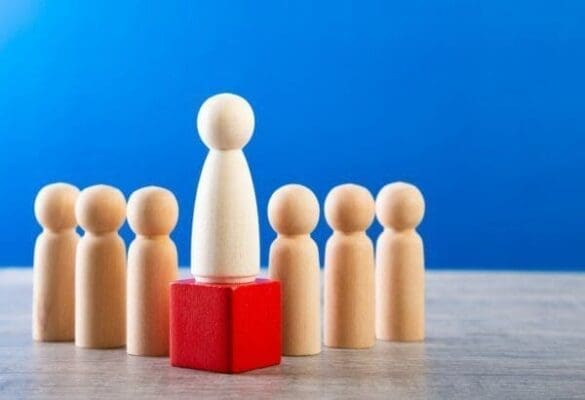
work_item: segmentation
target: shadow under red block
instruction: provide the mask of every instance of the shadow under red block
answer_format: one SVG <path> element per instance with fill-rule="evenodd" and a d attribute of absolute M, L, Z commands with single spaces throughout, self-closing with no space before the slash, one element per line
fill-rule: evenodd
<path fill-rule="evenodd" d="M 281 290 L 279 282 L 266 279 L 258 279 L 248 284 L 217 284 L 197 282 L 193 279 L 171 282 L 170 297 L 170 361 L 173 366 L 228 373 L 237 373 L 279 364 L 281 360 Z"/>

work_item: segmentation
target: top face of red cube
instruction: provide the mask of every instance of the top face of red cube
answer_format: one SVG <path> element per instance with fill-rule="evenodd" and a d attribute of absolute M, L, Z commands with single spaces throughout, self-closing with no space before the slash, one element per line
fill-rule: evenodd
<path fill-rule="evenodd" d="M 171 287 L 176 285 L 187 286 L 207 287 L 214 288 L 222 289 L 228 291 L 233 291 L 251 286 L 268 285 L 273 285 L 276 281 L 264 278 L 256 278 L 253 282 L 245 283 L 239 283 L 229 284 L 221 283 L 197 282 L 195 279 L 191 278 L 189 279 L 184 279 L 175 281 L 171 283 Z"/>
<path fill-rule="evenodd" d="M 266 279 L 258 279 L 254 282 L 243 284 L 224 284 L 200 283 L 192 279 L 176 281 L 171 284 L 170 299 L 170 356 L 172 365 L 221 372 L 241 372 L 280 363 L 281 351 L 281 295 L 279 282 Z"/>

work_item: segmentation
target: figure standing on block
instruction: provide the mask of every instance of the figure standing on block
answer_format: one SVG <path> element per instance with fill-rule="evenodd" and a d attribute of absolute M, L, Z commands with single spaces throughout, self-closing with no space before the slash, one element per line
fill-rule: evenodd
<path fill-rule="evenodd" d="M 178 206 L 175 196 L 169 191 L 163 188 L 151 186 L 136 190 L 129 198 L 127 209 L 127 219 L 132 230 L 136 233 L 136 237 L 129 247 L 128 256 L 127 289 L 127 354 L 147 356 L 167 356 L 169 351 L 169 293 L 170 283 L 178 278 L 178 263 L 176 246 L 169 236 L 178 221 Z"/>
<path fill-rule="evenodd" d="M 55 183 L 44 187 L 38 194 L 34 204 L 35 216 L 44 229 L 36 240 L 34 252 L 33 273 L 33 339 L 37 341 L 72 341 L 74 337 L 74 280 L 76 247 L 79 237 L 75 230 L 77 225 L 75 217 L 75 204 L 79 191 L 76 187 L 65 183 Z"/>
<path fill-rule="evenodd" d="M 297 356 L 317 354 L 321 351 L 319 260 L 318 247 L 310 235 L 317 225 L 319 218 L 319 203 L 314 194 L 304 186 L 291 184 L 282 187 L 273 194 L 268 204 L 268 217 L 271 225 L 278 235 L 271 246 L 269 261 L 269 277 L 281 283 L 283 297 L 282 306 L 283 329 L 282 342 L 282 355 Z"/>
<path fill-rule="evenodd" d="M 210 148 L 202 170 L 195 200 L 191 248 L 191 271 L 198 282 L 231 283 L 252 282 L 259 272 L 260 256 L 259 227 L 256 198 L 250 170 L 242 149 L 251 138 L 255 122 L 252 108 L 246 100 L 236 95 L 224 93 L 216 95 L 206 100 L 200 108 L 197 119 L 197 126 L 201 140 Z"/>
<path fill-rule="evenodd" d="M 376 267 L 376 335 L 378 339 L 396 341 L 423 341 L 425 334 L 424 263 L 423 241 L 415 229 L 420 223 L 424 215 L 425 205 L 421 192 L 412 184 L 397 182 L 385 186 L 380 192 L 376 200 L 376 215 L 384 230 L 377 240 Z"/>
<path fill-rule="evenodd" d="M 324 310 L 324 342 L 326 346 L 344 348 L 368 348 L 373 346 L 375 342 L 374 295 L 374 251 L 372 242 L 364 231 L 373 223 L 375 208 L 374 199 L 368 190 L 360 185 L 346 184 L 335 187 L 328 195 L 325 202 L 325 217 L 334 232 L 327 242 L 325 252 Z"/>
<path fill-rule="evenodd" d="M 126 338 L 125 332 L 126 324 L 125 318 L 126 306 L 125 289 L 126 281 L 125 244 L 117 232 L 124 222 L 126 207 L 124 196 L 118 189 L 104 185 L 97 185 L 84 189 L 79 196 L 75 208 L 77 220 L 85 232 L 78 245 L 76 257 L 75 298 L 75 346 L 91 348 L 111 348 L 124 346 Z"/>

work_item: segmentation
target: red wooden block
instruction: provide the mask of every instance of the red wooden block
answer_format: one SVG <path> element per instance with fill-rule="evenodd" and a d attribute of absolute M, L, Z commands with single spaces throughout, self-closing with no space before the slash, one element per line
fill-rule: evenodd
<path fill-rule="evenodd" d="M 197 282 L 193 279 L 174 281 L 170 289 L 170 362 L 174 366 L 228 373 L 236 373 L 279 364 L 281 359 L 281 291 L 279 282 L 261 278 L 249 284 L 214 284 Z"/>

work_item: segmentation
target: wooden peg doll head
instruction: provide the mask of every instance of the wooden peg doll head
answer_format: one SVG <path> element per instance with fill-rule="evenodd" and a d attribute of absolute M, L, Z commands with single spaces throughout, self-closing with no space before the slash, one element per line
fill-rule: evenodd
<path fill-rule="evenodd" d="M 160 187 L 152 186 L 139 189 L 130 196 L 127 207 L 127 216 L 128 222 L 132 230 L 137 234 L 145 236 L 150 236 L 169 235 L 176 225 L 178 218 L 178 206 L 176 198 L 171 191 Z"/>
<path fill-rule="evenodd" d="M 282 187 L 275 191 L 271 197 L 268 206 L 268 216 L 270 224 L 277 233 L 285 235 L 297 235 L 310 234 L 315 228 L 319 219 L 319 204 L 317 199 L 311 190 L 301 185 L 295 184 L 289 184 Z"/>
<path fill-rule="evenodd" d="M 333 230 L 348 233 L 361 231 L 365 231 L 373 222 L 375 211 L 375 205 L 374 200 L 370 192 L 364 187 L 353 184 L 344 184 L 336 187 L 329 192 L 325 201 L 325 216 L 328 223 Z"/>
<path fill-rule="evenodd" d="M 72 185 L 64 183 L 55 183 L 43 187 L 39 192 L 35 200 L 34 209 L 36 218 L 43 227 L 48 230 L 57 232 L 67 229 L 73 229 L 77 224 L 75 213 L 75 203 L 79 194 L 79 189 Z"/>
<path fill-rule="evenodd" d="M 75 214 L 80 225 L 86 231 L 98 234 L 117 231 L 123 225 L 126 213 L 126 205 L 124 196 L 121 191 L 113 187 L 105 185 L 96 185 L 84 189 L 80 194 L 75 206 Z"/>
<path fill-rule="evenodd" d="M 248 142 L 252 136 L 255 124 L 254 113 L 249 103 L 243 97 L 228 93 L 222 93 L 209 98 L 202 104 L 197 117 L 197 127 L 200 137 L 207 147 L 219 150 L 231 150 L 243 148 Z"/>
<path fill-rule="evenodd" d="M 424 215 L 425 207 L 425 203 L 422 194 L 416 186 L 402 182 L 396 182 L 384 186 L 379 193 L 376 200 L 376 214 L 379 221 L 385 228 L 391 228 L 395 230 L 415 229 L 420 223 Z"/>

